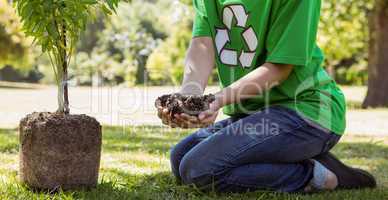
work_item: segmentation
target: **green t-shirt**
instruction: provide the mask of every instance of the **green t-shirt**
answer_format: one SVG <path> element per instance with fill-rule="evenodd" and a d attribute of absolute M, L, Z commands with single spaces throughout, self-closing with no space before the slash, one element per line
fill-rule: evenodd
<path fill-rule="evenodd" d="M 321 0 L 193 0 L 196 11 L 193 30 L 193 37 L 209 36 L 213 38 L 216 54 L 216 60 L 221 86 L 226 87 L 266 62 L 284 64 L 293 64 L 294 68 L 288 79 L 281 84 L 253 98 L 246 100 L 239 104 L 228 105 L 224 109 L 224 113 L 231 116 L 249 113 L 260 110 L 270 105 L 281 105 L 295 110 L 303 116 L 340 135 L 344 133 L 345 127 L 345 115 L 346 109 L 344 95 L 333 80 L 322 67 L 324 57 L 322 52 L 316 43 L 316 38 L 320 14 Z"/>

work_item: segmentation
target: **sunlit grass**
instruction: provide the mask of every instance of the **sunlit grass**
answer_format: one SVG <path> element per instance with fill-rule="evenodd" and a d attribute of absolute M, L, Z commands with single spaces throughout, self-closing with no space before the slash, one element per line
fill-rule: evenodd
<path fill-rule="evenodd" d="M 14 153 L 18 151 L 18 137 L 16 131 L 17 130 L 4 129 L 0 129 L 0 153 Z"/>
<path fill-rule="evenodd" d="M 100 199 L 195 199 L 199 200 L 214 199 L 229 199 L 233 200 L 248 199 L 278 199 L 325 200 L 372 199 L 381 200 L 388 198 L 388 138 L 378 138 L 372 139 L 364 137 L 348 136 L 343 138 L 340 144 L 334 149 L 334 153 L 349 164 L 369 170 L 377 177 L 379 186 L 376 190 L 363 190 L 341 191 L 311 195 L 282 194 L 267 192 L 254 192 L 242 194 L 229 194 L 203 193 L 189 186 L 178 185 L 171 174 L 168 157 L 170 148 L 190 131 L 175 130 L 146 126 L 144 127 L 128 127 L 124 128 L 114 127 L 104 127 L 103 150 L 100 173 L 100 180 L 97 188 L 87 191 L 61 192 L 53 194 L 32 192 L 18 182 L 18 139 L 16 130 L 0 129 L 0 199 Z"/>

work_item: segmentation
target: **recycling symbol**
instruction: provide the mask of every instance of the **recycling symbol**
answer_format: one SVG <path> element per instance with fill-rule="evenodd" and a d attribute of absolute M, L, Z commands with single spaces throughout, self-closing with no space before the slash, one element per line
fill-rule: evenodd
<path fill-rule="evenodd" d="M 217 50 L 221 63 L 228 65 L 236 66 L 240 64 L 242 67 L 247 68 L 251 66 L 253 62 L 254 58 L 256 54 L 256 49 L 258 46 L 258 40 L 256 34 L 254 30 L 251 26 L 247 27 L 246 26 L 249 16 L 245 9 L 242 5 L 228 5 L 223 10 L 223 22 L 226 28 L 216 28 L 216 33 L 215 42 Z M 231 42 L 229 35 L 233 25 L 233 21 L 234 17 L 236 20 L 236 26 L 244 29 L 241 35 L 245 42 L 249 50 L 249 51 L 242 50 L 240 54 L 235 50 L 226 48 L 226 45 Z"/>

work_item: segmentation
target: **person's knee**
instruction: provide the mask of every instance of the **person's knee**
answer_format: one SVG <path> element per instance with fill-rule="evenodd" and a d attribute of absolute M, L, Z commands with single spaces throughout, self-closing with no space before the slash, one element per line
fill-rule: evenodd
<path fill-rule="evenodd" d="M 179 170 L 180 161 L 182 158 L 182 154 L 181 150 L 178 145 L 173 147 L 172 147 L 170 151 L 170 159 L 171 169 L 174 175 L 178 178 L 180 177 Z"/>
<path fill-rule="evenodd" d="M 179 162 L 179 156 L 177 146 L 175 146 L 171 148 L 170 151 L 170 159 L 171 165 L 176 165 L 178 163 L 179 166 L 178 160 Z"/>
<path fill-rule="evenodd" d="M 202 188 L 211 183 L 212 177 L 212 172 L 210 168 L 208 163 L 197 157 L 193 156 L 189 154 L 184 157 L 181 162 L 179 168 L 179 170 L 180 176 L 184 184 L 193 184 L 198 187 Z"/>

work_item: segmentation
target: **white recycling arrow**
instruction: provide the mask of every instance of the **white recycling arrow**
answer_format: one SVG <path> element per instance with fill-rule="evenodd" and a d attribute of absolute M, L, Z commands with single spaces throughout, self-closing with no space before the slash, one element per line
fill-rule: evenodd
<path fill-rule="evenodd" d="M 241 62 L 242 67 L 247 68 L 245 67 L 250 67 L 252 63 L 256 53 L 254 52 L 248 52 L 242 51 L 240 56 L 239 58 L 240 64 Z"/>
<path fill-rule="evenodd" d="M 227 7 L 225 7 L 223 11 L 223 22 L 228 29 L 231 30 L 232 26 L 232 25 L 234 14 L 231 8 Z"/>
<path fill-rule="evenodd" d="M 237 25 L 241 27 L 245 27 L 246 25 L 246 23 L 248 19 L 248 15 L 245 10 L 245 8 L 241 5 L 231 5 L 233 6 L 229 6 L 232 8 L 233 12 L 236 17 L 237 21 Z"/>
<path fill-rule="evenodd" d="M 237 56 L 237 51 L 227 49 L 223 49 L 221 52 L 220 57 L 220 59 L 223 64 L 232 65 L 237 65 L 238 63 L 237 59 L 238 55 Z"/>
<path fill-rule="evenodd" d="M 248 19 L 248 15 L 245 10 L 245 8 L 241 5 L 232 5 L 228 7 L 226 7 L 224 8 L 223 13 L 223 21 L 225 25 L 230 31 L 231 27 L 232 29 L 233 17 L 236 17 L 237 22 L 237 26 L 244 27 L 245 27 L 246 23 Z"/>
<path fill-rule="evenodd" d="M 226 29 L 216 29 L 216 34 L 215 41 L 218 54 L 220 54 L 222 50 L 228 42 L 230 42 L 229 36 L 228 34 L 228 30 Z"/>
<path fill-rule="evenodd" d="M 244 31 L 243 34 L 242 34 L 245 41 L 250 51 L 255 51 L 258 45 L 258 40 L 255 32 L 252 27 L 250 27 Z"/>

